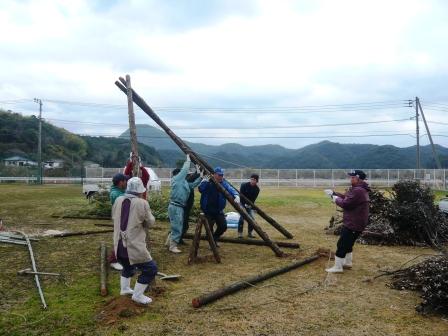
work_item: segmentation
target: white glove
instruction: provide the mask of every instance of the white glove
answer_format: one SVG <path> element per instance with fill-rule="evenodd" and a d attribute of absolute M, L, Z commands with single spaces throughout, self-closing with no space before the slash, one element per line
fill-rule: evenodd
<path fill-rule="evenodd" d="M 333 196 L 332 197 L 332 201 L 334 204 L 339 197 L 335 195 Z"/>
<path fill-rule="evenodd" d="M 202 182 L 207 181 L 208 182 L 210 178 L 210 176 L 209 175 L 205 175 L 202 171 L 201 173 L 203 174 L 202 178 Z"/>
<path fill-rule="evenodd" d="M 325 189 L 324 191 L 328 196 L 332 197 L 334 193 L 335 192 L 331 189 Z"/>
<path fill-rule="evenodd" d="M 189 154 L 186 155 L 186 160 L 187 162 L 191 162 L 191 159 Z"/>
<path fill-rule="evenodd" d="M 195 166 L 196 172 L 197 173 L 202 174 L 200 167 L 197 163 Z"/>
<path fill-rule="evenodd" d="M 237 196 L 235 196 L 234 201 L 239 204 L 240 204 L 240 198 L 237 194 Z"/>
<path fill-rule="evenodd" d="M 245 207 L 245 208 L 251 210 L 249 209 L 253 209 L 252 208 L 250 204 L 246 204 Z"/>

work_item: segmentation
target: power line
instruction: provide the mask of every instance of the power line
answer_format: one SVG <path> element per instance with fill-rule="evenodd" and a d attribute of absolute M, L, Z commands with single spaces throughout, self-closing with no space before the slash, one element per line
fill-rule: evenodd
<path fill-rule="evenodd" d="M 346 123 L 321 124 L 301 125 L 289 125 L 262 127 L 230 127 L 198 126 L 170 125 L 171 128 L 175 128 L 177 130 L 202 130 L 206 129 L 215 130 L 219 129 L 226 130 L 233 130 L 237 129 L 246 130 L 281 129 L 305 128 L 320 127 L 349 126 L 355 125 L 376 124 L 396 122 L 406 121 L 411 120 L 410 116 L 409 118 L 389 120 L 373 121 Z M 59 121 L 57 122 L 88 125 L 113 126 L 123 126 L 127 127 L 129 125 L 125 124 L 101 123 L 67 120 L 49 118 L 46 118 L 46 120 Z"/>

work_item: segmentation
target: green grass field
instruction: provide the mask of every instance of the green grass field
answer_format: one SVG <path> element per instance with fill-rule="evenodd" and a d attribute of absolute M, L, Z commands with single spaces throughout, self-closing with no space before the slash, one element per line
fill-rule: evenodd
<path fill-rule="evenodd" d="M 324 229 L 335 209 L 320 189 L 273 189 L 263 188 L 258 204 L 295 235 L 294 241 L 301 242 L 301 251 L 283 249 L 293 255 L 279 260 L 268 247 L 221 244 L 222 264 L 208 262 L 187 266 L 188 245 L 181 255 L 171 255 L 163 245 L 169 226 L 167 222 L 158 222 L 150 232 L 151 253 L 163 273 L 181 273 L 182 279 L 177 282 L 156 281 L 155 287 L 160 290 L 149 307 L 130 317 L 124 314 L 115 321 L 106 322 L 100 318 L 108 303 L 119 296 L 119 273 L 111 270 L 109 274 L 110 295 L 104 298 L 99 295 L 99 245 L 102 240 L 112 247 L 112 234 L 102 234 L 62 238 L 43 238 L 33 244 L 39 271 L 63 273 L 62 279 L 40 277 L 49 308 L 46 312 L 42 310 L 33 278 L 16 275 L 18 270 L 30 267 L 28 252 L 23 246 L 0 244 L 0 335 L 138 335 L 142 333 L 156 335 L 448 335 L 448 321 L 440 316 L 421 316 L 413 309 L 419 302 L 418 293 L 392 290 L 386 286 L 388 279 L 384 277 L 371 281 L 365 281 L 379 274 L 379 270 L 396 269 L 413 258 L 436 253 L 429 248 L 370 246 L 356 244 L 354 252 L 354 269 L 339 275 L 327 275 L 324 270 L 329 261 L 323 258 L 302 268 L 271 279 L 199 309 L 193 309 L 191 305 L 192 298 L 240 279 L 308 256 L 320 247 L 334 249 L 337 237 L 325 234 Z M 84 209 L 89 206 L 81 193 L 81 187 L 56 185 L 34 186 L 9 184 L 0 186 L 0 217 L 9 228 L 24 230 L 28 233 L 38 233 L 48 229 L 69 230 L 73 231 L 99 229 L 93 225 L 102 221 L 53 218 L 51 214 L 60 214 Z M 283 240 L 281 235 L 258 217 L 258 221 L 269 235 L 276 240 Z M 202 242 L 200 255 L 209 255 L 209 251 Z M 225 236 L 236 237 L 236 230 L 228 230 Z"/>

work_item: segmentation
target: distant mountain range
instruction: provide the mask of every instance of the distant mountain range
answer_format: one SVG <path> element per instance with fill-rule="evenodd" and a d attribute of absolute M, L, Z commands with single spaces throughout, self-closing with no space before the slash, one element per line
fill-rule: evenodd
<path fill-rule="evenodd" d="M 185 141 L 190 147 L 201 155 L 213 166 L 219 165 L 226 168 L 235 168 L 239 166 L 262 168 L 297 168 L 324 169 L 339 168 L 343 169 L 352 168 L 367 168 L 371 169 L 390 168 L 415 168 L 416 163 L 416 146 L 401 148 L 390 145 L 350 144 L 343 144 L 324 141 L 298 149 L 290 149 L 277 145 L 247 146 L 231 143 L 215 146 Z M 174 167 L 179 160 L 183 160 L 184 155 L 173 141 L 162 131 L 157 128 L 147 125 L 137 125 L 137 131 L 139 142 L 155 148 L 159 154 L 164 166 Z M 420 147 L 422 168 L 436 168 L 432 155 L 431 146 Z M 448 148 L 436 145 L 436 149 L 443 166 L 448 168 Z M 129 139 L 129 129 L 119 136 Z"/>

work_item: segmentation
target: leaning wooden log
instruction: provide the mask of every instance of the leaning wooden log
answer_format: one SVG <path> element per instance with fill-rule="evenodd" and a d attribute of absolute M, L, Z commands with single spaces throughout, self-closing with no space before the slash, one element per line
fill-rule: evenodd
<path fill-rule="evenodd" d="M 55 238 L 66 237 L 83 235 L 98 234 L 105 233 L 109 233 L 113 232 L 113 229 L 106 229 L 108 230 L 103 230 L 87 231 L 73 232 L 69 232 L 52 235 L 50 236 Z"/>
<path fill-rule="evenodd" d="M 100 292 L 101 296 L 107 296 L 108 292 L 107 287 L 107 250 L 106 246 L 104 242 L 101 242 L 100 249 Z"/>
<path fill-rule="evenodd" d="M 263 246 L 267 246 L 267 243 L 265 241 L 253 239 L 232 238 L 224 237 L 220 237 L 217 242 L 230 243 L 239 244 L 252 245 Z M 299 243 L 283 242 L 279 241 L 275 241 L 275 242 L 279 247 L 290 248 L 296 248 L 296 249 L 300 248 L 300 247 Z M 194 235 L 190 233 L 186 233 L 183 237 L 185 239 L 193 239 Z M 207 240 L 206 236 L 202 235 L 200 240 Z"/>
<path fill-rule="evenodd" d="M 163 129 L 184 152 L 184 153 L 189 154 L 192 162 L 199 165 L 206 173 L 210 175 L 210 179 L 215 185 L 219 192 L 221 192 L 229 202 L 240 214 L 247 222 L 251 224 L 258 235 L 262 238 L 278 257 L 284 256 L 284 254 L 280 249 L 261 228 L 240 204 L 236 203 L 230 193 L 219 183 L 212 177 L 213 170 L 211 166 L 210 166 L 204 161 L 170 129 L 154 112 L 138 94 L 133 90 L 132 90 L 134 102 Z M 127 94 L 126 81 L 120 77 L 120 80 L 123 84 L 117 81 L 115 83 L 123 92 Z"/>
<path fill-rule="evenodd" d="M 212 292 L 193 299 L 192 304 L 194 308 L 198 308 L 207 304 L 215 301 L 223 297 L 249 287 L 251 287 L 255 284 L 278 275 L 285 273 L 298 268 L 304 265 L 312 262 L 316 260 L 321 256 L 318 255 L 314 255 L 305 259 L 271 271 L 242 280 L 238 281 L 227 286 Z"/>
<path fill-rule="evenodd" d="M 189 154 L 191 156 L 193 162 L 200 165 L 208 174 L 212 174 L 213 168 L 196 153 L 181 139 L 169 128 L 147 104 L 132 88 L 132 99 L 145 113 L 157 123 L 178 146 L 185 154 Z M 256 205 L 243 195 L 240 193 L 240 198 L 247 204 L 251 205 L 252 209 L 256 210 L 258 214 L 287 238 L 292 240 L 293 235 Z M 121 84 L 119 81 L 114 82 L 118 88 L 126 94 L 128 93 L 126 80 L 120 77 Z M 193 160 L 194 156 L 195 160 Z"/>

